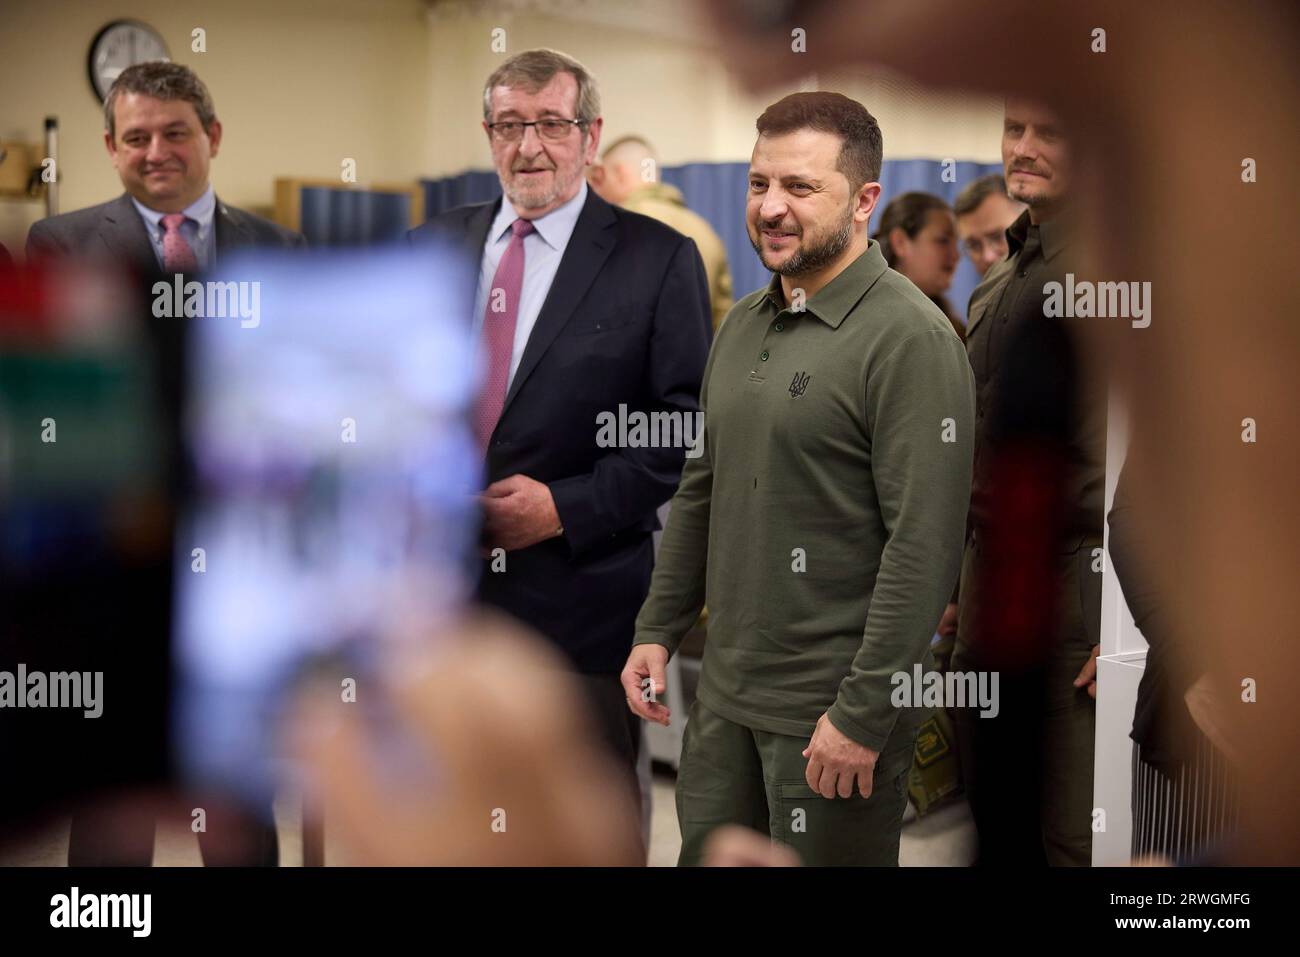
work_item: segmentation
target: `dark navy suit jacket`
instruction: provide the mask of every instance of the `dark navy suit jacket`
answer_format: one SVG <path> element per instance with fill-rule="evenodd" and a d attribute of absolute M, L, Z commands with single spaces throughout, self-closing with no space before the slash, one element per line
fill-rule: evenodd
<path fill-rule="evenodd" d="M 506 571 L 492 571 L 492 560 L 482 561 L 479 600 L 510 613 L 552 639 L 583 673 L 618 673 L 630 650 L 636 615 L 647 594 L 653 565 L 652 532 L 658 528 L 656 511 L 675 491 L 685 459 L 685 448 L 601 448 L 597 442 L 599 413 L 666 411 L 694 416 L 712 332 L 710 299 L 702 260 L 693 241 L 654 219 L 613 207 L 590 190 L 508 392 L 486 456 L 487 483 L 519 473 L 549 485 L 565 534 L 506 555 Z M 472 303 L 488 232 L 501 199 L 444 212 L 409 234 L 412 242 L 451 243 L 463 250 L 468 263 L 464 301 Z"/>

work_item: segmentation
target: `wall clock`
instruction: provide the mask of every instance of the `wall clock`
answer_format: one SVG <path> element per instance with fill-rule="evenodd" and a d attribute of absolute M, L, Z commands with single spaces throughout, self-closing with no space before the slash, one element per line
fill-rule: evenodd
<path fill-rule="evenodd" d="M 123 70 L 135 64 L 157 60 L 171 60 L 161 34 L 144 23 L 128 20 L 118 20 L 108 24 L 98 32 L 91 44 L 88 59 L 89 75 L 92 87 L 101 104 L 113 83 Z"/>

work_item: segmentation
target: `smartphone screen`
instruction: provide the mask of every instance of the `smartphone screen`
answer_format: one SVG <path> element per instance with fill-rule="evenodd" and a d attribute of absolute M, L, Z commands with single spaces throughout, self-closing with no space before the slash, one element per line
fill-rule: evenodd
<path fill-rule="evenodd" d="M 190 323 L 188 392 L 183 424 L 192 488 L 176 535 L 173 746 L 184 781 L 254 802 L 266 799 L 285 770 L 275 731 L 299 680 L 314 664 L 347 662 L 340 675 L 367 675 L 395 641 L 418 642 L 466 599 L 470 585 L 475 527 L 472 492 L 480 486 L 482 463 L 467 425 L 476 376 L 467 307 L 460 294 L 465 267 L 451 254 L 426 247 L 229 258 L 201 289 L 156 289 L 174 305 L 193 294 L 216 297 L 196 316 L 173 320 Z"/>

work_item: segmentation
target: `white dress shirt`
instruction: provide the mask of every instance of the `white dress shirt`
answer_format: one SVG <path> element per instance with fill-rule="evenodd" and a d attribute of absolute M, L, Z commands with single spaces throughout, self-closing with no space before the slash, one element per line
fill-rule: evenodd
<path fill-rule="evenodd" d="M 578 193 L 571 199 L 542 217 L 532 220 L 534 231 L 524 238 L 525 266 L 507 386 L 507 391 L 512 383 L 528 341 L 549 291 L 588 194 L 587 182 L 583 180 Z M 479 342 L 491 284 L 512 237 L 511 225 L 519 218 L 508 198 L 503 196 L 501 206 L 489 230 L 482 257 L 474 314 L 473 336 Z"/>

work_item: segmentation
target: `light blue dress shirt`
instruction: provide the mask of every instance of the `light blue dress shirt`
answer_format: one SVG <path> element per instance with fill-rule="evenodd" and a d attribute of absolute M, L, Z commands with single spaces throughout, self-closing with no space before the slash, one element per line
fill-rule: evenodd
<path fill-rule="evenodd" d="M 508 379 L 507 391 L 512 383 L 533 328 L 539 315 L 588 194 L 588 187 L 584 178 L 578 193 L 570 200 L 540 218 L 532 220 L 534 231 L 524 238 L 525 268 Z M 483 252 L 475 307 L 473 332 L 475 341 L 479 341 L 491 284 L 512 237 L 511 226 L 518 216 L 508 199 L 503 197 L 501 207 L 490 228 Z"/>
<path fill-rule="evenodd" d="M 216 203 L 213 189 L 210 184 L 206 191 L 192 204 L 182 211 L 186 218 L 180 227 L 181 232 L 193 251 L 201 271 L 206 271 L 215 264 L 215 231 L 214 226 Z M 166 213 L 147 208 L 133 196 L 132 200 L 146 227 L 160 268 L 164 267 L 163 242 L 165 231 L 161 221 Z"/>

